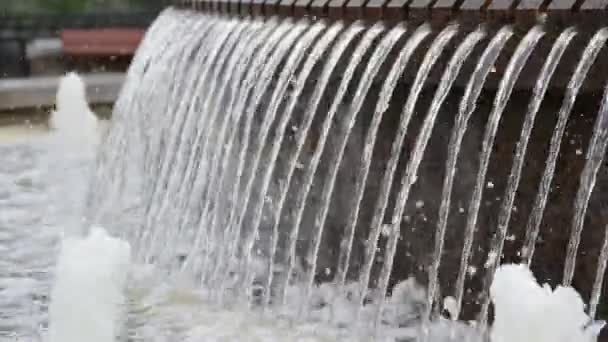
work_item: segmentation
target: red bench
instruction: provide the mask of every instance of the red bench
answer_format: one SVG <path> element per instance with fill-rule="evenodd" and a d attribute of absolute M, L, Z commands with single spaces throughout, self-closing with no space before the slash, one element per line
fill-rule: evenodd
<path fill-rule="evenodd" d="M 69 29 L 63 31 L 61 37 L 63 44 L 64 55 L 68 57 L 121 57 L 133 56 L 143 37 L 145 32 L 143 29 L 127 29 L 114 28 L 110 29 L 81 30 Z"/>

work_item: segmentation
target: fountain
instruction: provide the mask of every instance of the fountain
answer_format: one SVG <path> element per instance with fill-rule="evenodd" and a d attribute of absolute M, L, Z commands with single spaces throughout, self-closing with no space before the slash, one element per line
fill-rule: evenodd
<path fill-rule="evenodd" d="M 100 342 L 113 342 L 121 333 L 125 305 L 124 290 L 127 278 L 130 251 L 127 243 L 111 238 L 102 228 L 94 227 L 86 238 L 79 238 L 69 237 L 63 240 L 56 270 L 56 279 L 54 283 L 49 310 L 50 321 L 47 342 L 75 342 L 86 338 L 91 341 Z"/>
<path fill-rule="evenodd" d="M 49 122 L 51 128 L 60 134 L 65 137 L 70 137 L 73 141 L 88 144 L 96 145 L 98 140 L 98 119 L 91 110 L 86 100 L 85 87 L 84 82 L 74 73 L 69 73 L 60 82 L 58 89 L 56 110 L 52 112 Z"/>
<path fill-rule="evenodd" d="M 571 286 L 583 295 L 589 317 L 607 317 L 605 272 L 608 261 L 608 231 L 602 194 L 607 185 L 604 158 L 608 141 L 608 93 L 605 88 L 608 29 L 600 24 L 605 5 L 595 1 L 410 1 L 317 0 L 313 1 L 184 1 L 165 11 L 150 28 L 132 64 L 115 109 L 111 130 L 102 148 L 89 205 L 89 219 L 130 242 L 136 262 L 152 264 L 166 279 L 178 279 L 204 290 L 207 301 L 226 307 L 242 306 L 299 320 L 323 320 L 345 329 L 351 327 L 380 334 L 394 328 L 429 327 L 448 311 L 452 320 L 474 320 L 483 327 L 493 318 L 490 293 L 493 277 L 500 263 L 529 264 L 543 284 Z M 398 315 L 392 302 L 410 282 L 423 284 L 423 298 Z M 336 312 L 337 302 L 349 304 L 348 320 Z"/>

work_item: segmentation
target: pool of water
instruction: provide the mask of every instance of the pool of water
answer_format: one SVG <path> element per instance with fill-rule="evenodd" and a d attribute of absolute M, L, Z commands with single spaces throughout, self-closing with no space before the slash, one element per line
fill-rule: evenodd
<path fill-rule="evenodd" d="M 60 247 L 59 243 L 62 235 L 78 233 L 86 224 L 82 215 L 92 170 L 95 165 L 95 156 L 91 150 L 65 140 L 59 135 L 50 132 L 44 122 L 25 121 L 0 126 L 0 152 L 4 159 L 0 166 L 0 297 L 0 341 L 43 341 L 48 323 L 47 313 L 54 276 L 53 272 Z M 337 304 L 333 309 L 328 306 L 321 307 L 304 323 L 293 320 L 293 315 L 238 306 L 219 306 L 209 302 L 205 293 L 193 289 L 186 280 L 172 279 L 169 284 L 162 274 L 146 265 L 133 265 L 130 274 L 128 297 L 129 313 L 124 334 L 128 341 L 334 341 L 347 339 L 346 321 L 335 325 L 336 319 L 348 320 L 349 306 Z M 331 296 L 331 289 L 320 289 L 319 298 Z M 298 298 L 297 288 L 290 298 Z M 361 342 L 370 338 L 362 335 Z"/>
<path fill-rule="evenodd" d="M 45 325 L 49 291 L 58 240 L 64 232 L 79 227 L 81 208 L 87 187 L 90 169 L 94 164 L 94 156 L 80 147 L 65 142 L 58 136 L 50 133 L 44 122 L 26 120 L 0 126 L 0 153 L 2 157 L 0 168 L 0 264 L 0 342 L 13 337 L 18 341 L 37 341 Z"/>
<path fill-rule="evenodd" d="M 0 341 L 42 341 L 48 322 L 47 314 L 55 264 L 61 236 L 81 229 L 84 218 L 80 216 L 95 158 L 90 151 L 64 141 L 61 136 L 50 133 L 45 123 L 25 121 L 0 126 L 0 152 L 4 161 L 0 164 L 0 273 Z M 241 308 L 219 308 L 204 303 L 200 294 L 179 283 L 166 283 L 150 267 L 134 266 L 129 290 L 130 314 L 126 335 L 133 341 L 235 341 L 298 340 L 335 340 L 340 335 L 340 331 L 319 330 L 321 323 L 294 325 L 291 321 L 255 315 Z"/>
<path fill-rule="evenodd" d="M 31 128 L 24 126 L 5 126 L 0 129 L 0 152 L 3 156 L 3 162 L 0 167 L 0 205 L 3 209 L 0 213 L 0 249 L 3 257 L 0 263 L 0 305 L 1 309 L 0 326 L 0 338 L 17 337 L 21 341 L 36 337 L 45 321 L 49 283 L 56 241 L 61 231 L 60 223 L 63 215 L 68 215 L 54 206 L 56 190 L 60 184 L 52 183 L 52 155 L 57 152 L 45 143 L 49 136 L 42 127 Z"/>

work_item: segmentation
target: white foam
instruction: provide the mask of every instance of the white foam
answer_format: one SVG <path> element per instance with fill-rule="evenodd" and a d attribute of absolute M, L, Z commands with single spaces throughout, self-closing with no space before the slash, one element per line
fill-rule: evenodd
<path fill-rule="evenodd" d="M 592 322 L 591 318 L 585 313 L 585 305 L 579 294 L 573 288 L 558 286 L 554 291 L 548 285 L 540 286 L 531 271 L 525 265 L 505 265 L 497 270 L 490 292 L 495 308 L 495 318 L 491 333 L 491 342 L 588 342 L 595 341 L 604 322 Z"/>
<path fill-rule="evenodd" d="M 56 270 L 56 276 L 49 311 L 49 321 L 48 342 L 113 342 L 120 333 L 124 321 L 125 305 L 125 298 L 124 294 L 130 261 L 130 247 L 127 242 L 111 237 L 101 228 L 93 228 L 87 238 L 67 238 L 63 240 Z"/>
<path fill-rule="evenodd" d="M 95 145 L 97 144 L 99 139 L 98 120 L 94 113 L 91 110 L 86 99 L 86 91 L 85 84 L 78 74 L 74 73 L 69 73 L 60 80 L 56 98 L 56 110 L 51 113 L 50 126 L 57 134 L 74 141 Z"/>

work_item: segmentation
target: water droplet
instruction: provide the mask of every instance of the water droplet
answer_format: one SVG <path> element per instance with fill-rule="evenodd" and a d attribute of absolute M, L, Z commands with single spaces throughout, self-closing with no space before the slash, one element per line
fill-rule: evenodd
<path fill-rule="evenodd" d="M 388 237 L 390 234 L 392 230 L 392 226 L 389 224 L 383 224 L 381 228 L 381 233 L 383 236 Z"/>
<path fill-rule="evenodd" d="M 458 312 L 458 307 L 457 302 L 455 298 L 450 296 L 448 296 L 444 298 L 443 305 L 443 309 L 448 312 L 449 315 L 451 319 L 455 320 L 457 318 Z"/>
<path fill-rule="evenodd" d="M 498 255 L 495 251 L 491 251 L 493 252 L 488 253 L 488 257 L 486 262 L 484 265 L 485 268 L 488 268 L 496 262 Z"/>

